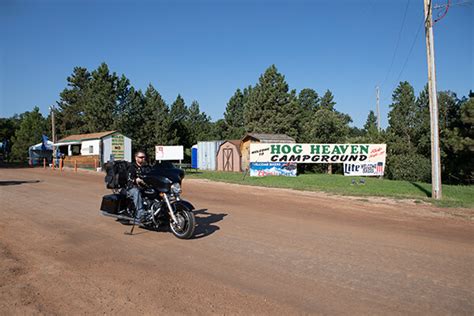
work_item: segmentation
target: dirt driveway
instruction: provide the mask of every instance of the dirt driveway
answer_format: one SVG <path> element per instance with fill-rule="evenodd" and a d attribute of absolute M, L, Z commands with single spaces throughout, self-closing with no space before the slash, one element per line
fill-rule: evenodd
<path fill-rule="evenodd" d="M 197 221 L 196 239 L 181 241 L 168 232 L 151 232 L 141 229 L 132 237 L 123 233 L 130 228 L 98 214 L 101 195 L 109 193 L 103 186 L 103 174 L 37 169 L 0 169 L 0 315 L 19 314 L 127 314 L 279 314 L 474 314 L 474 222 L 461 218 L 454 218 L 440 209 L 407 203 L 376 200 L 368 202 L 319 194 L 241 186 L 184 179 L 184 197 L 195 204 Z"/>

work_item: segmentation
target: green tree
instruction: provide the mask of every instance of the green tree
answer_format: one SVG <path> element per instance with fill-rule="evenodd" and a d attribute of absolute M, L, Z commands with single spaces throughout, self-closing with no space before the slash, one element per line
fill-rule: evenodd
<path fill-rule="evenodd" d="M 142 120 L 139 134 L 137 137 L 140 148 L 144 149 L 149 157 L 155 157 L 155 146 L 160 145 L 168 145 L 168 137 L 170 124 L 169 109 L 159 92 L 150 84 L 145 92 L 144 103 L 141 113 Z"/>
<path fill-rule="evenodd" d="M 141 142 L 144 137 L 143 134 L 146 133 L 144 126 L 144 120 L 143 111 L 145 100 L 141 91 L 136 91 L 132 86 L 128 92 L 126 97 L 125 97 L 121 106 L 121 113 L 115 117 L 114 129 L 131 138 L 132 142 L 133 151 L 140 149 L 144 146 Z"/>
<path fill-rule="evenodd" d="M 229 139 L 228 136 L 232 134 L 228 132 L 228 126 L 225 121 L 225 119 L 220 119 L 215 122 L 211 122 L 211 128 L 210 135 L 209 139 L 216 140 L 220 140 Z"/>
<path fill-rule="evenodd" d="M 193 101 L 188 111 L 187 128 L 189 132 L 189 142 L 191 145 L 195 144 L 199 141 L 204 141 L 212 139 L 212 125 L 210 121 L 210 117 L 205 113 L 200 111 L 199 104 L 197 101 Z"/>
<path fill-rule="evenodd" d="M 377 142 L 380 141 L 380 134 L 377 127 L 377 118 L 373 111 L 371 110 L 368 115 L 366 122 L 364 125 L 363 130 L 365 134 L 365 142 L 369 143 L 373 142 Z"/>
<path fill-rule="evenodd" d="M 114 110 L 113 115 L 114 122 L 113 127 L 114 130 L 118 129 L 123 119 L 123 115 L 129 106 L 129 102 L 133 100 L 135 92 L 134 88 L 130 86 L 130 80 L 123 75 L 119 78 L 117 78 L 115 85 L 115 91 L 116 97 Z"/>
<path fill-rule="evenodd" d="M 19 127 L 20 123 L 20 118 L 16 113 L 13 117 L 9 118 L 0 118 L 0 142 L 3 146 L 1 152 L 3 151 L 4 159 L 8 161 L 11 157 L 10 152 L 11 152 L 12 142 L 15 134 Z"/>
<path fill-rule="evenodd" d="M 304 143 L 311 142 L 311 130 L 310 132 L 311 121 L 315 112 L 320 108 L 320 100 L 319 96 L 315 90 L 307 88 L 302 90 L 301 90 L 298 96 L 298 102 L 300 109 L 299 126 L 298 137 L 298 141 Z"/>
<path fill-rule="evenodd" d="M 170 111 L 170 132 L 169 137 L 170 145 L 182 145 L 186 148 L 192 147 L 189 137 L 189 133 L 186 122 L 188 118 L 188 110 L 185 104 L 185 100 L 179 94 L 176 99 L 171 106 Z"/>
<path fill-rule="evenodd" d="M 102 63 L 97 69 L 92 72 L 88 92 L 88 102 L 85 107 L 85 112 L 84 119 L 86 132 L 91 133 L 101 131 L 110 130 L 114 128 L 114 122 L 118 121 L 115 119 L 116 111 L 117 92 L 116 87 L 118 79 L 117 75 L 114 73 L 111 74 L 106 63 Z"/>
<path fill-rule="evenodd" d="M 330 90 L 327 90 L 323 96 L 320 101 L 320 106 L 329 110 L 333 110 L 336 103 L 333 99 L 335 98 Z"/>
<path fill-rule="evenodd" d="M 252 89 L 251 85 L 247 88 L 245 88 L 243 92 L 238 88 L 227 104 L 226 111 L 224 114 L 225 123 L 227 124 L 225 136 L 224 138 L 231 139 L 240 139 L 245 135 L 244 118 L 243 116 L 245 103 L 247 102 Z"/>
<path fill-rule="evenodd" d="M 313 141 L 311 142 L 320 143 L 343 143 L 346 141 L 350 131 L 349 124 L 352 121 L 349 115 L 341 113 L 335 110 L 334 107 L 321 107 L 314 113 L 310 127 L 310 136 Z M 333 171 L 332 164 L 328 164 L 327 171 L 330 175 Z"/>
<path fill-rule="evenodd" d="M 474 183 L 474 160 L 472 159 L 474 152 L 474 95 L 470 94 L 470 98 L 461 100 L 459 102 L 459 121 L 453 123 L 453 128 L 447 131 L 447 135 L 445 144 L 449 155 L 446 168 L 445 176 L 445 180 L 470 184 Z"/>
<path fill-rule="evenodd" d="M 393 102 L 390 106 L 391 110 L 389 113 L 389 126 L 387 130 L 387 166 L 386 173 L 389 178 L 400 180 L 419 181 L 428 181 L 430 178 L 430 161 L 425 155 L 418 153 L 417 149 L 419 142 L 420 118 L 422 114 L 424 106 L 420 100 L 416 100 L 413 87 L 407 82 L 401 82 L 392 95 Z"/>
<path fill-rule="evenodd" d="M 82 67 L 75 67 L 71 76 L 67 77 L 68 87 L 63 90 L 60 94 L 60 100 L 57 104 L 56 119 L 56 123 L 58 138 L 73 134 L 78 134 L 86 131 L 85 126 L 85 111 L 89 102 L 90 93 L 88 92 L 91 76 L 87 69 Z"/>
<path fill-rule="evenodd" d="M 28 157 L 28 148 L 32 145 L 39 143 L 42 139 L 42 135 L 44 134 L 47 129 L 46 124 L 46 120 L 39 111 L 39 107 L 35 107 L 32 112 L 26 112 L 20 115 L 20 123 L 18 128 L 16 131 L 12 141 L 12 158 L 22 160 Z"/>
<path fill-rule="evenodd" d="M 271 65 L 259 79 L 259 83 L 255 87 L 250 94 L 248 102 L 245 103 L 243 116 L 246 131 L 251 132 L 271 133 L 286 134 L 296 138 L 298 131 L 298 125 L 299 109 L 295 90 L 289 91 L 288 85 L 285 81 L 284 76 L 279 73 L 275 65 Z"/>
<path fill-rule="evenodd" d="M 388 129 L 389 133 L 395 141 L 397 142 L 391 145 L 397 145 L 392 148 L 392 154 L 405 154 L 413 150 L 416 145 L 415 129 L 417 122 L 417 110 L 415 102 L 415 96 L 413 87 L 407 82 L 401 82 L 392 95 L 393 102 L 390 106 L 391 110 L 389 113 L 389 125 Z"/>

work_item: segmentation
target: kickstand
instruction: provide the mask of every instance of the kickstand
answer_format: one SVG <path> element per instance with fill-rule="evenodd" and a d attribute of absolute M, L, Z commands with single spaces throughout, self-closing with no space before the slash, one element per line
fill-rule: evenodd
<path fill-rule="evenodd" d="M 133 235 L 133 231 L 135 226 L 135 218 L 133 221 L 133 224 L 130 232 L 124 232 L 125 235 Z"/>

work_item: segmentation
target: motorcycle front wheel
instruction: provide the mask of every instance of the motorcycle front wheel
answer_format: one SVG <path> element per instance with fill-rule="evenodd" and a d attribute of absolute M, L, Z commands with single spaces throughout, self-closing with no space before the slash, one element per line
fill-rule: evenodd
<path fill-rule="evenodd" d="M 177 219 L 176 223 L 170 220 L 170 227 L 173 234 L 177 237 L 181 239 L 188 239 L 192 237 L 194 233 L 195 227 L 195 217 L 193 213 L 179 204 L 175 206 L 175 215 Z"/>

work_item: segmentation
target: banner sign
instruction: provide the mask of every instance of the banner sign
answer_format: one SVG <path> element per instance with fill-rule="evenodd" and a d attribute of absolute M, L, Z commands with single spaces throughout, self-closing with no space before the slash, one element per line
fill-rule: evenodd
<path fill-rule="evenodd" d="M 258 177 L 269 176 L 295 176 L 296 178 L 297 172 L 296 163 L 271 162 L 250 162 L 250 176 Z"/>
<path fill-rule="evenodd" d="M 277 143 L 250 143 L 250 162 L 284 162 L 307 163 L 347 163 L 351 162 L 355 163 L 370 162 L 385 162 L 386 154 L 386 144 L 299 144 L 291 143 L 287 144 Z"/>
<path fill-rule="evenodd" d="M 122 135 L 112 135 L 112 154 L 114 159 L 117 160 L 123 160 L 124 158 L 124 153 L 125 149 L 124 142 L 124 136 Z"/>
<path fill-rule="evenodd" d="M 163 160 L 183 160 L 184 156 L 183 146 L 156 146 L 155 148 L 156 160 L 160 161 Z"/>
<path fill-rule="evenodd" d="M 343 167 L 345 176 L 383 176 L 384 172 L 384 162 L 375 162 L 373 163 L 344 163 Z"/>

